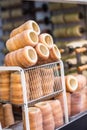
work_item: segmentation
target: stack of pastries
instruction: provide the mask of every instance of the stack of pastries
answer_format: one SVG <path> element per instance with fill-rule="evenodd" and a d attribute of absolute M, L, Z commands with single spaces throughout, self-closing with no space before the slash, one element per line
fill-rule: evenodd
<path fill-rule="evenodd" d="M 60 60 L 61 57 L 60 52 L 56 45 L 54 43 L 53 39 L 51 35 L 47 33 L 40 33 L 40 28 L 38 24 L 34 21 L 32 20 L 30 20 L 26 22 L 13 30 L 12 31 L 10 34 L 10 38 L 6 41 L 6 46 L 9 52 L 5 57 L 5 65 L 8 66 L 19 66 L 23 68 L 27 68 L 36 65 L 38 65 L 51 62 Z"/>

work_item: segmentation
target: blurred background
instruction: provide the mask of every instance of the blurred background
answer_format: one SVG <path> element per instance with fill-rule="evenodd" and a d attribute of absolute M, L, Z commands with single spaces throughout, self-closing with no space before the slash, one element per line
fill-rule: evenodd
<path fill-rule="evenodd" d="M 65 73 L 71 73 L 75 71 L 76 71 L 79 73 L 78 67 L 81 65 L 85 65 L 87 63 L 86 52 L 86 48 L 87 40 L 86 42 L 87 36 L 87 5 L 83 4 L 79 4 L 61 3 L 45 2 L 39 1 L 31 1 L 19 0 L 15 1 L 11 0 L 2 0 L 4 1 L 0 1 L 0 65 L 3 65 L 4 62 L 3 62 L 5 54 L 9 52 L 8 51 L 5 46 L 6 41 L 9 37 L 10 32 L 15 28 L 22 24 L 26 21 L 30 19 L 34 20 L 39 24 L 41 31 L 41 32 L 45 32 L 49 33 L 53 36 L 54 42 L 57 45 L 60 50 L 62 57 L 63 62 L 64 60 Z M 80 50 L 77 50 L 77 48 L 80 48 Z"/>

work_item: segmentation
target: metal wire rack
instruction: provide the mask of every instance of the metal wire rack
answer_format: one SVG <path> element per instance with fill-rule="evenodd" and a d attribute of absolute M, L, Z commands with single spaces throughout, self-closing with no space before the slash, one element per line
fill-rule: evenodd
<path fill-rule="evenodd" d="M 51 63 L 38 66 L 31 67 L 26 69 L 23 69 L 19 67 L 0 67 L 0 71 L 7 71 L 16 72 L 20 73 L 21 79 L 21 83 L 23 94 L 23 99 L 22 106 L 25 113 L 25 121 L 27 128 L 26 126 L 26 130 L 30 130 L 29 118 L 28 113 L 28 107 L 33 105 L 34 104 L 39 101 L 50 99 L 51 99 L 57 95 L 57 94 L 62 92 L 63 96 L 64 104 L 64 109 L 65 117 L 64 115 L 65 120 L 65 124 L 68 123 L 68 114 L 67 103 L 65 89 L 64 72 L 63 63 L 60 59 L 60 61 Z M 9 102 L 11 102 L 10 99 Z M 19 105 L 20 105 L 20 104 L 16 104 Z"/>

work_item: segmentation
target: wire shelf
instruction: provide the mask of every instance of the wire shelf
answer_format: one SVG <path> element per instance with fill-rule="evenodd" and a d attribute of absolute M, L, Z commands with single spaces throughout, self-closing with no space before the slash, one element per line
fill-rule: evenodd
<path fill-rule="evenodd" d="M 61 82 L 60 68 L 60 64 L 57 62 L 54 63 L 51 63 L 43 65 L 37 66 L 30 68 L 29 68 L 25 70 L 26 84 L 27 88 L 29 91 L 28 100 L 29 98 L 28 102 L 29 102 L 33 101 L 34 103 L 34 100 L 38 99 L 39 100 L 41 98 L 46 98 L 46 96 L 49 97 L 53 97 L 51 96 L 63 90 Z"/>
<path fill-rule="evenodd" d="M 62 92 L 64 101 L 64 120 L 65 124 L 68 123 L 68 114 L 67 103 L 65 91 L 66 91 L 65 89 L 64 72 L 63 63 L 60 59 L 60 61 L 47 64 L 36 66 L 25 69 L 23 69 L 19 67 L 0 67 L 0 77 L 1 75 L 2 71 L 3 73 L 2 77 L 4 77 L 5 78 L 1 80 L 1 77 L 0 79 L 0 83 L 8 80 L 6 78 L 4 72 L 5 71 L 9 71 L 10 73 L 10 81 L 9 79 L 10 85 L 10 89 L 9 93 L 10 95 L 7 101 L 8 103 L 8 101 L 13 104 L 18 105 L 23 107 L 23 111 L 25 112 L 25 118 L 26 130 L 30 130 L 30 124 L 28 123 L 29 121 L 28 110 L 29 106 L 31 106 L 35 104 L 37 102 L 54 98 L 56 95 Z M 3 102 L 3 97 L 2 99 L 0 98 L 0 101 Z M 8 87 L 6 86 L 5 85 L 6 89 L 8 90 Z M 0 93 L 0 97 L 2 94 L 0 91 Z"/>

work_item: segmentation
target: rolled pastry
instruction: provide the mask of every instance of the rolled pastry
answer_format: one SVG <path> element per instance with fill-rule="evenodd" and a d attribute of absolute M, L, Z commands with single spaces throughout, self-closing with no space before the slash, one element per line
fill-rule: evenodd
<path fill-rule="evenodd" d="M 56 76 L 55 78 L 54 76 L 54 91 L 58 91 L 58 90 L 62 89 L 61 77 Z"/>
<path fill-rule="evenodd" d="M 51 105 L 53 115 L 55 124 L 55 128 L 57 128 L 61 126 L 61 124 L 62 126 L 64 122 L 63 121 L 63 113 L 60 101 L 58 100 L 50 100 L 46 101 Z"/>
<path fill-rule="evenodd" d="M 71 94 L 68 92 L 66 93 L 67 101 L 68 112 L 69 118 L 71 115 Z M 60 101 L 62 108 L 63 112 L 63 116 L 65 116 L 64 113 L 65 115 L 64 110 L 64 106 L 63 93 L 61 93 L 59 94 L 54 98 Z"/>
<path fill-rule="evenodd" d="M 35 70 L 30 70 L 29 73 L 29 85 L 30 93 L 30 97 L 31 101 L 33 99 L 41 98 L 39 97 L 43 96 L 43 94 L 41 82 L 41 77 L 40 70 L 38 69 L 33 69 Z"/>
<path fill-rule="evenodd" d="M 5 64 L 8 66 L 13 66 L 28 67 L 36 64 L 38 56 L 37 58 L 37 54 L 34 48 L 30 46 L 27 46 L 23 48 L 9 53 L 5 56 Z"/>
<path fill-rule="evenodd" d="M 39 120 L 38 115 L 41 119 L 41 123 L 42 121 L 42 114 L 40 109 L 36 107 L 30 107 L 28 108 L 29 114 L 30 119 L 29 117 L 30 121 L 34 120 L 33 121 L 37 120 L 37 117 Z"/>
<path fill-rule="evenodd" d="M 42 68 L 41 71 L 41 81 L 43 93 L 43 95 L 51 94 L 54 90 L 53 88 L 54 84 L 54 74 L 52 69 L 48 69 Z M 49 81 L 51 82 L 48 82 Z"/>
<path fill-rule="evenodd" d="M 76 91 L 76 90 L 78 87 L 78 82 L 75 76 L 71 75 L 69 75 L 67 76 L 66 77 L 65 81 L 66 85 L 66 89 L 68 92 L 72 92 Z"/>
<path fill-rule="evenodd" d="M 59 14 L 61 15 L 55 15 L 51 17 L 51 20 L 53 24 L 65 23 L 64 22 L 64 18 L 63 14 Z"/>
<path fill-rule="evenodd" d="M 0 89 L 0 99 L 6 101 L 10 101 L 10 89 L 6 88 L 8 89 L 4 88 L 5 89 L 1 88 Z"/>
<path fill-rule="evenodd" d="M 0 77 L 0 84 L 9 84 L 10 82 L 10 78 L 9 77 L 5 77 L 5 78 Z"/>
<path fill-rule="evenodd" d="M 30 30 L 30 29 L 35 31 L 39 36 L 40 32 L 40 29 L 38 25 L 35 21 L 31 20 L 30 20 L 26 22 L 15 29 L 10 33 L 10 37 L 12 37 L 18 34 L 19 33 L 23 32 L 25 30 Z"/>
<path fill-rule="evenodd" d="M 0 78 L 10 78 L 10 72 L 8 71 L 0 71 Z"/>
<path fill-rule="evenodd" d="M 45 129 L 46 130 L 51 128 L 51 130 L 54 130 L 55 127 L 54 120 L 52 112 L 52 109 L 49 103 L 45 102 L 40 102 L 34 105 L 39 108 L 40 108 L 41 112 L 42 112 L 43 124 L 43 129 Z M 51 126 L 51 127 L 50 128 L 50 126 Z"/>
<path fill-rule="evenodd" d="M 52 109 L 50 105 L 48 104 L 50 103 L 44 102 L 39 102 L 35 104 L 35 107 L 37 107 L 41 110 L 43 118 L 43 119 L 47 117 L 46 116 L 52 115 Z"/>
<path fill-rule="evenodd" d="M 14 124 L 14 117 L 13 113 L 12 106 L 11 104 L 4 104 L 3 106 L 4 116 L 5 126 L 8 126 Z"/>
<path fill-rule="evenodd" d="M 43 64 L 46 62 L 49 56 L 49 50 L 46 45 L 42 44 L 43 43 L 38 43 L 35 48 L 36 51 L 38 56 L 38 60 L 37 63 L 38 65 Z"/>
<path fill-rule="evenodd" d="M 24 67 L 20 64 L 19 64 L 16 58 L 16 51 L 14 51 L 12 52 L 7 54 L 4 59 L 4 62 L 6 66 L 19 66 Z"/>
<path fill-rule="evenodd" d="M 47 60 L 49 56 L 49 50 L 46 45 L 42 44 L 43 43 L 38 43 L 35 48 L 38 55 L 40 59 L 45 60 Z"/>
<path fill-rule="evenodd" d="M 21 83 L 21 77 L 20 73 L 16 72 L 12 73 L 11 72 L 10 82 L 13 83 Z"/>
<path fill-rule="evenodd" d="M 9 89 L 10 87 L 10 83 L 2 83 L 4 84 L 0 84 L 0 88 L 5 89 Z"/>
<path fill-rule="evenodd" d="M 18 99 L 20 100 L 13 98 L 11 98 L 10 101 L 12 104 L 18 105 L 22 105 L 23 103 L 23 99 Z"/>
<path fill-rule="evenodd" d="M 19 62 L 22 66 L 27 67 L 32 66 L 36 64 L 38 59 L 37 54 L 34 48 L 30 46 L 26 46 L 25 48 L 21 49 L 18 51 L 17 50 L 16 57 L 18 61 L 18 64 Z"/>
<path fill-rule="evenodd" d="M 44 44 L 50 49 L 52 48 L 53 44 L 53 39 L 51 35 L 47 33 L 43 33 L 39 35 L 39 42 L 43 43 Z"/>
<path fill-rule="evenodd" d="M 22 85 L 19 83 L 11 83 L 11 88 L 10 99 L 13 104 L 18 104 L 19 102 L 19 104 L 22 103 L 23 103 L 23 94 Z M 20 101 L 21 101 L 22 102 L 20 102 Z"/>
<path fill-rule="evenodd" d="M 42 114 L 40 109 L 36 107 L 29 107 L 28 110 L 29 119 L 30 127 L 31 130 L 40 130 L 38 129 L 43 130 L 43 123 Z M 26 130 L 25 118 L 25 114 L 23 110 L 23 115 L 24 119 L 23 117 L 23 123 L 25 130 Z"/>
<path fill-rule="evenodd" d="M 74 92 L 71 96 L 71 115 L 73 116 L 79 113 L 84 112 L 87 108 L 87 107 L 86 103 L 87 105 L 86 96 L 82 91 L 78 92 Z"/>
<path fill-rule="evenodd" d="M 64 19 L 66 23 L 69 22 L 78 22 L 83 19 L 83 17 L 82 13 L 69 13 L 71 14 L 66 14 L 64 15 Z"/>
<path fill-rule="evenodd" d="M 22 87 L 21 83 L 13 83 L 15 82 L 11 83 L 10 87 L 11 91 L 11 94 L 18 95 L 19 92 L 19 94 L 24 93 L 22 91 Z M 17 92 L 17 93 L 16 94 L 16 92 Z"/>
<path fill-rule="evenodd" d="M 81 37 L 84 33 L 84 27 L 79 25 L 78 26 L 74 26 L 69 28 L 66 28 L 66 36 L 69 37 L 74 37 L 72 36 L 77 37 L 75 36 Z"/>
<path fill-rule="evenodd" d="M 36 46 L 36 45 L 38 42 L 38 36 L 36 32 L 32 30 L 26 30 L 13 37 L 7 40 L 6 45 L 6 46 L 9 51 L 13 51 L 18 49 L 21 48 L 25 47 L 26 46 L 34 46 L 32 47 Z"/>
<path fill-rule="evenodd" d="M 86 85 L 86 77 L 83 75 L 80 74 L 76 76 L 78 82 L 78 86 L 77 91 L 83 89 Z"/>
<path fill-rule="evenodd" d="M 53 43 L 53 47 L 50 49 L 50 53 L 49 60 L 50 58 L 54 61 L 57 61 L 61 59 L 61 55 L 59 50 L 57 46 L 54 44 Z"/>

